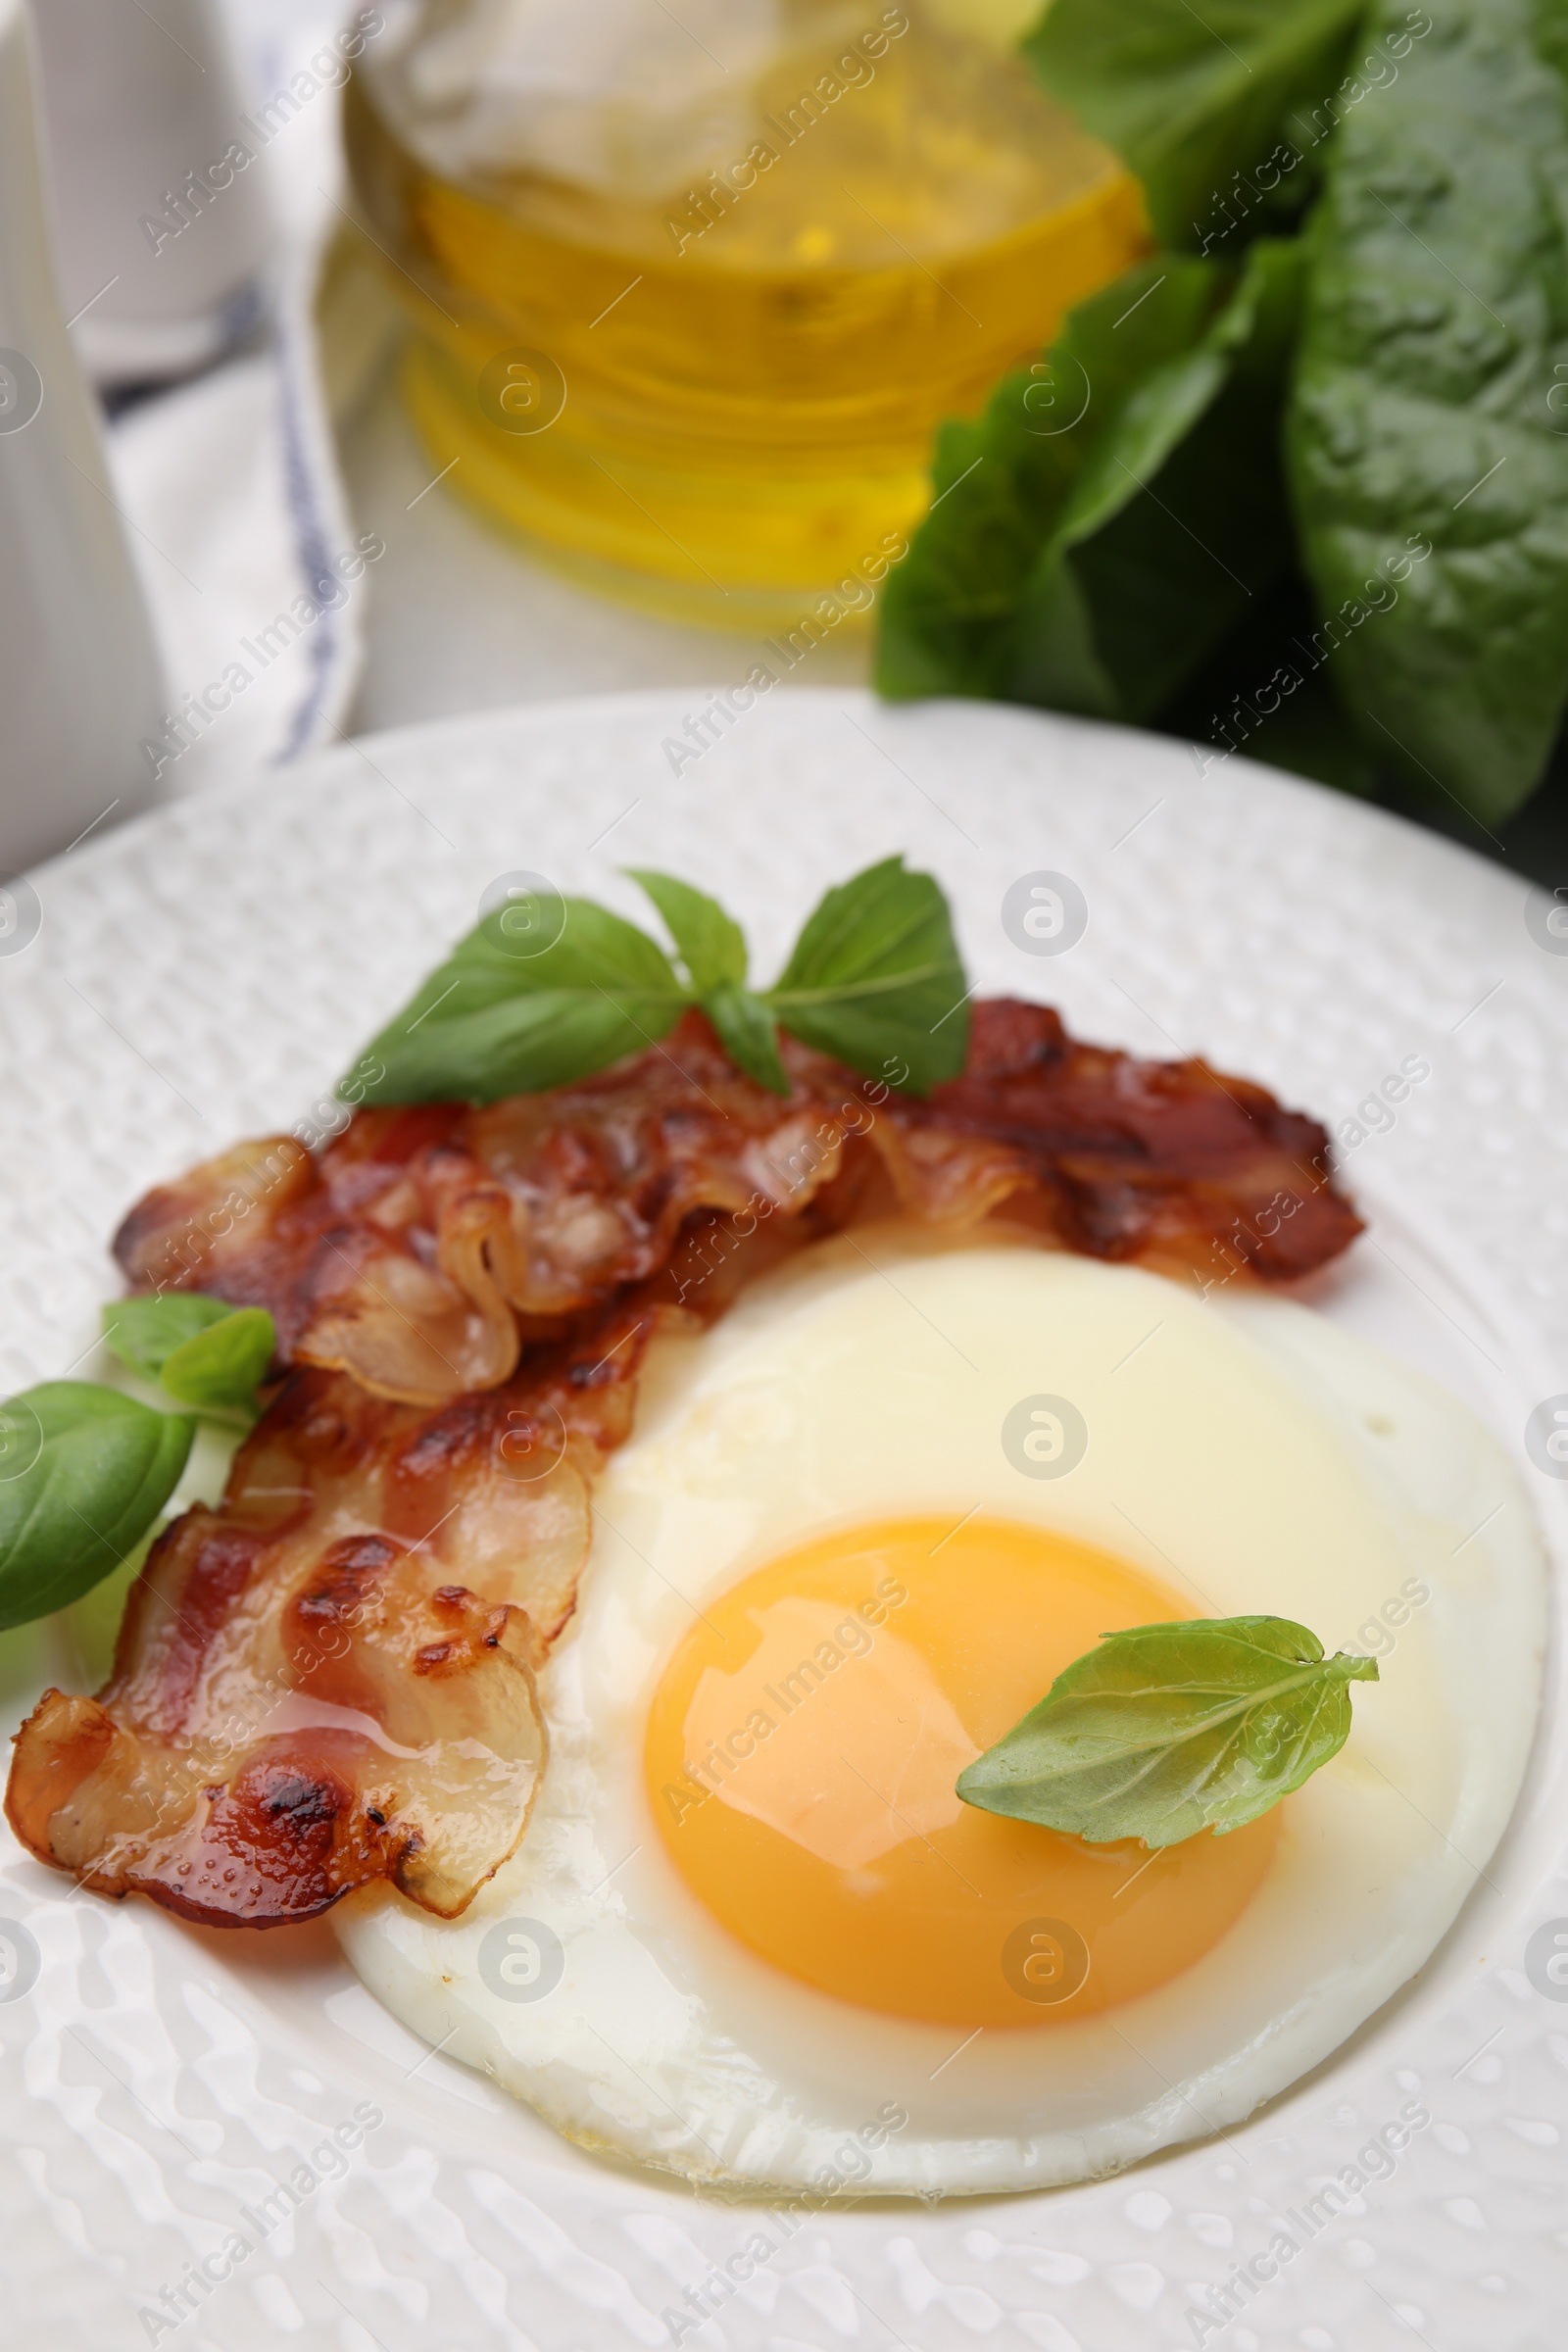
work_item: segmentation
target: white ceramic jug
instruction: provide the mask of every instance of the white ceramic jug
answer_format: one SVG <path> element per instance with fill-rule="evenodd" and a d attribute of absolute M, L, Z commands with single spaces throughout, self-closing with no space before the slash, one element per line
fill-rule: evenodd
<path fill-rule="evenodd" d="M 151 629 L 112 494 L 92 400 L 72 346 L 55 287 L 36 128 L 36 79 L 26 0 L 0 0 L 0 878 L 70 845 L 103 817 L 117 822 L 156 797 L 152 772 L 139 745 L 160 730 L 161 678 Z M 6 946 L 4 907 L 0 906 L 0 954 Z"/>
<path fill-rule="evenodd" d="M 255 138 L 242 132 L 244 103 L 224 19 L 216 0 L 158 0 L 154 10 L 127 0 L 33 0 L 41 55 L 61 293 L 78 349 L 98 382 L 116 384 L 178 376 L 209 365 L 259 323 L 270 224 L 262 169 L 249 161 Z"/>

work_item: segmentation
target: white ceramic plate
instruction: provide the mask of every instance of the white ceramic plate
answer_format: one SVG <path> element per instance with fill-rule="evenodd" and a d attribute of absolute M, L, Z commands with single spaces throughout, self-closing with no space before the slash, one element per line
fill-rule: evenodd
<path fill-rule="evenodd" d="M 496 876 L 526 868 L 639 909 L 621 864 L 656 862 L 712 886 L 745 920 L 765 970 L 819 889 L 895 848 L 939 870 L 954 897 L 972 979 L 1057 1002 L 1081 1033 L 1157 1054 L 1200 1051 L 1330 1119 L 1372 1230 L 1323 1291 L 1324 1309 L 1454 1387 L 1524 1459 L 1527 1415 L 1568 1386 L 1568 966 L 1518 881 L 1379 812 L 1236 760 L 1201 778 L 1185 750 L 1152 738 L 972 705 L 886 709 L 858 694 L 802 692 L 763 701 L 677 779 L 663 747 L 698 702 L 650 695 L 500 714 L 381 737 L 90 842 L 22 885 L 0 950 L 5 1148 L 0 1173 L 0 1381 L 5 1392 L 82 1362 L 113 1279 L 106 1239 L 142 1188 L 238 1137 L 292 1123 L 460 931 Z M 751 2234 L 747 2213 L 577 2152 L 487 2083 L 415 2041 L 355 1984 L 325 1925 L 262 1938 L 194 1932 L 141 1903 L 115 1907 L 72 1890 L 0 1840 L 0 1910 L 40 1955 L 7 1984 L 0 1928 L 0 2344 L 241 2352 L 287 2337 L 350 2352 L 569 2351 L 670 2344 L 669 2313 Z M 1354 2352 L 1424 2340 L 1439 2352 L 1544 2352 L 1567 2304 L 1559 2135 L 1568 2123 L 1568 1991 L 1544 1973 L 1540 1930 L 1567 1919 L 1568 1707 L 1554 1652 L 1541 1735 L 1516 1821 L 1434 1963 L 1317 2074 L 1240 2127 L 1104 2181 L 1021 2198 L 826 2210 L 683 2341 L 739 2352 L 894 2344 L 939 2352 L 987 2336 L 1051 2352 L 1129 2352 L 1200 2342 Z M 1223 2334 L 1196 2320 L 1203 2287 L 1266 2253 L 1277 2230 L 1411 2098 L 1433 2117 L 1382 2180 L 1255 2285 Z M 1040 869 L 1070 875 L 1089 905 L 1085 936 L 1049 959 L 1014 947 L 1000 918 L 1007 885 Z M 1355 1110 L 1412 1054 L 1433 1067 L 1385 1128 Z M 1568 1559 L 1567 1487 L 1525 1467 L 1558 1568 Z M 345 2155 L 330 2134 L 366 2102 L 375 2121 Z"/>

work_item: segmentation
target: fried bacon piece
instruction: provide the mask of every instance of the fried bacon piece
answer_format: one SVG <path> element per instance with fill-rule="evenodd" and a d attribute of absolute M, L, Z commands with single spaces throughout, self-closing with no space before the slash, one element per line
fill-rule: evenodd
<path fill-rule="evenodd" d="M 664 1266 L 683 1221 L 695 1211 L 797 1207 L 838 1167 L 837 1140 L 815 1144 L 823 1104 L 803 1085 L 787 1103 L 738 1075 L 699 1015 L 672 1042 L 602 1077 L 548 1095 L 515 1097 L 477 1111 L 455 1103 L 362 1112 L 316 1157 L 287 1136 L 248 1145 L 147 1196 L 121 1228 L 115 1251 L 134 1290 L 194 1289 L 273 1312 L 283 1360 L 345 1370 L 377 1396 L 429 1404 L 507 1381 L 524 1343 Z M 860 1116 L 847 1080 L 834 1097 Z"/>
<path fill-rule="evenodd" d="M 316 1156 L 290 1137 L 248 1145 L 147 1196 L 121 1228 L 116 1252 L 133 1289 L 194 1288 L 273 1312 L 283 1360 L 346 1371 L 376 1396 L 429 1405 L 509 1380 L 524 1344 L 667 1264 L 678 1234 L 705 1211 L 746 1224 L 818 1204 L 819 1222 L 832 1225 L 864 1200 L 939 1221 L 973 1222 L 1002 1207 L 1077 1251 L 1209 1277 L 1296 1278 L 1340 1252 L 1360 1225 L 1331 1178 L 1324 1131 L 1252 1084 L 1217 1075 L 1200 1062 L 1154 1063 L 1072 1041 L 1052 1010 L 1002 1000 L 975 1005 L 967 1073 L 920 1104 L 785 1042 L 794 1091 L 784 1102 L 737 1074 L 700 1013 L 688 1016 L 668 1044 L 577 1086 L 472 1109 L 452 1103 L 361 1112 Z"/>
<path fill-rule="evenodd" d="M 901 1199 L 932 1215 L 931 1196 L 960 1140 L 1010 1150 L 1026 1174 L 1004 1194 L 1009 1219 L 1036 1222 L 1074 1251 L 1199 1277 L 1200 1287 L 1241 1274 L 1272 1283 L 1301 1278 L 1342 1252 L 1361 1230 L 1361 1219 L 1333 1182 L 1328 1137 L 1315 1121 L 1285 1108 L 1260 1085 L 1215 1072 L 1203 1061 L 1152 1062 L 1072 1040 L 1054 1009 L 1000 999 L 975 1005 L 966 1072 L 935 1090 L 927 1103 L 900 1100 L 885 1126 L 923 1174 L 897 1172 Z M 974 1186 L 974 1171 L 960 1163 L 959 1190 Z"/>
<path fill-rule="evenodd" d="M 644 1306 L 537 1356 L 525 1376 L 431 1412 L 374 1398 L 344 1374 L 295 1371 L 235 1458 L 220 1506 L 189 1510 L 156 1544 L 126 1607 L 112 1679 L 95 1700 L 48 1690 L 20 1733 L 6 1801 L 11 1825 L 29 1849 L 105 1894 L 140 1893 L 204 1924 L 272 1926 L 308 1918 L 368 1880 L 387 1879 L 437 1916 L 458 1915 L 522 1837 L 543 1764 L 546 1744 L 531 1673 L 570 1611 L 589 1538 L 587 1483 L 629 1425 L 637 1366 L 660 1310 Z"/>
<path fill-rule="evenodd" d="M 363 1112 L 318 1156 L 289 1138 L 245 1147 L 142 1201 L 116 1244 L 133 1285 L 199 1288 L 274 1312 L 289 1377 L 237 1457 L 220 1507 L 189 1511 L 156 1545 L 128 1605 L 112 1680 L 95 1701 L 48 1691 L 18 1737 L 6 1812 L 29 1849 L 109 1894 L 136 1890 L 208 1924 L 270 1926 L 313 1916 L 352 1887 L 384 1878 L 438 1916 L 458 1915 L 523 1835 L 545 1749 L 531 1674 L 569 1616 L 589 1541 L 588 1486 L 630 1423 L 639 1362 L 653 1331 L 711 1319 L 760 1269 L 814 1236 L 895 1211 L 961 1227 L 1000 1211 L 1057 1246 L 1212 1280 L 1299 1277 L 1343 1250 L 1360 1223 L 1332 1182 L 1324 1131 L 1261 1090 L 1194 1062 L 1152 1063 L 1072 1041 L 1053 1011 L 1004 1001 L 975 1005 L 967 1071 L 918 1103 L 788 1045 L 792 1094 L 782 1102 L 738 1076 L 698 1015 L 658 1051 L 580 1086 L 490 1106 Z"/>

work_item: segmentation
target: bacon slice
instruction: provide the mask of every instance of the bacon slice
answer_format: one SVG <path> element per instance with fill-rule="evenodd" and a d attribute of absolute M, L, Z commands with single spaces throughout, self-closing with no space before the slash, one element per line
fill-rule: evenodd
<path fill-rule="evenodd" d="M 838 1166 L 837 1149 L 813 1146 L 822 1104 L 804 1085 L 785 1102 L 737 1074 L 700 1015 L 672 1043 L 582 1086 L 471 1110 L 454 1103 L 363 1112 L 314 1160 L 292 1138 L 272 1138 L 208 1163 L 150 1195 L 128 1216 L 114 1247 L 133 1289 L 188 1288 L 271 1310 L 285 1360 L 345 1370 L 377 1396 L 430 1404 L 508 1380 L 523 1343 L 665 1265 L 682 1222 L 697 1210 L 743 1212 L 755 1201 L 798 1208 Z"/>
<path fill-rule="evenodd" d="M 1360 1229 L 1352 1207 L 1332 1183 L 1325 1132 L 1250 1082 L 1221 1076 L 1200 1061 L 1156 1063 L 1071 1041 L 1053 1010 L 1001 1000 L 975 1005 L 967 1073 L 916 1103 L 787 1043 L 793 1094 L 782 1102 L 736 1073 L 701 1015 L 688 1016 L 669 1044 L 578 1086 L 473 1109 L 452 1103 L 362 1112 L 315 1157 L 289 1137 L 248 1145 L 149 1195 L 124 1222 L 115 1250 L 133 1289 L 194 1288 L 273 1312 L 284 1361 L 346 1371 L 376 1396 L 427 1405 L 507 1382 L 525 1343 L 662 1268 L 693 1217 L 798 1215 L 821 1195 L 820 1222 L 832 1225 L 866 1198 L 940 1221 L 973 1222 L 1002 1208 L 1077 1251 L 1220 1278 L 1295 1279 L 1339 1253 Z"/>
<path fill-rule="evenodd" d="M 569 1616 L 589 1540 L 590 1482 L 630 1426 L 639 1362 L 654 1331 L 712 1319 L 760 1267 L 814 1236 L 894 1211 L 959 1226 L 1001 1213 L 1057 1246 L 1212 1281 L 1294 1279 L 1332 1259 L 1361 1228 L 1332 1179 L 1325 1132 L 1258 1087 L 1193 1062 L 1153 1063 L 1073 1041 L 1051 1010 L 1003 1000 L 975 1006 L 966 1073 L 918 1103 L 789 1045 L 792 1095 L 782 1102 L 738 1076 L 698 1015 L 663 1048 L 580 1086 L 473 1110 L 452 1104 L 362 1113 L 317 1156 L 288 1137 L 247 1146 L 147 1197 L 122 1227 L 116 1250 L 133 1285 L 197 1288 L 273 1311 L 288 1378 L 236 1459 L 220 1508 L 190 1511 L 156 1544 L 128 1604 L 112 1680 L 94 1700 L 48 1691 L 18 1737 L 6 1811 L 24 1843 L 106 1894 L 135 1890 L 207 1924 L 270 1926 L 313 1916 L 352 1887 L 385 1878 L 434 1914 L 456 1916 L 523 1836 L 545 1750 L 531 1675 Z"/>
<path fill-rule="evenodd" d="M 1216 1072 L 1200 1059 L 1157 1063 L 1073 1040 L 1052 1008 L 999 999 L 975 1005 L 965 1073 L 934 1091 L 928 1103 L 898 1102 L 883 1124 L 884 1150 L 907 1154 L 908 1168 L 898 1171 L 901 1200 L 927 1214 L 969 1215 L 1005 1203 L 1007 1216 L 1034 1222 L 1076 1252 L 1198 1276 L 1202 1289 L 1236 1275 L 1273 1283 L 1302 1278 L 1342 1252 L 1363 1228 L 1351 1204 L 1334 1184 L 1328 1136 L 1317 1122 L 1283 1107 L 1261 1085 Z M 1001 1171 L 962 1154 L 982 1145 L 1010 1154 L 1016 1177 L 1004 1190 Z"/>
<path fill-rule="evenodd" d="M 432 1412 L 376 1399 L 343 1374 L 295 1371 L 235 1458 L 220 1506 L 189 1511 L 158 1541 L 128 1601 L 112 1679 L 95 1700 L 48 1690 L 19 1735 L 6 1804 L 13 1829 L 34 1853 L 108 1895 L 136 1891 L 210 1925 L 279 1925 L 313 1916 L 352 1887 L 383 1877 L 438 1916 L 458 1915 L 523 1835 L 546 1747 L 531 1673 L 569 1613 L 589 1541 L 588 1481 L 629 1424 L 637 1366 L 661 1310 L 646 1304 L 537 1357 L 524 1377 Z"/>

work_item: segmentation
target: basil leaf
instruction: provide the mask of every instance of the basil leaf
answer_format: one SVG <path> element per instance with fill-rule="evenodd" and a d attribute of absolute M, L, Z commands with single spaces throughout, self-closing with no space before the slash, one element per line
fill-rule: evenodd
<path fill-rule="evenodd" d="M 514 998 L 459 1019 L 435 1024 L 393 1047 L 386 1031 L 370 1050 L 385 1065 L 386 1077 L 367 1089 L 366 1101 L 377 1102 L 466 1100 L 482 1104 L 515 1093 L 541 1092 L 590 1074 L 635 1053 L 665 1035 L 682 1008 L 682 1001 L 662 1013 L 645 1005 L 638 1016 L 606 996 L 578 992 L 553 991 Z"/>
<path fill-rule="evenodd" d="M 663 951 L 635 924 L 591 901 L 566 897 L 553 903 L 560 926 L 551 937 L 530 921 L 520 941 L 508 926 L 514 914 L 514 902 L 491 910 L 458 946 L 450 962 L 471 973 L 486 972 L 509 977 L 514 992 L 606 987 L 626 999 L 679 994 L 679 984 Z"/>
<path fill-rule="evenodd" d="M 266 1376 L 276 1347 L 273 1318 L 265 1308 L 237 1308 L 186 1341 L 165 1359 L 161 1376 L 164 1387 L 177 1401 L 198 1408 L 254 1405 L 257 1387 Z"/>
<path fill-rule="evenodd" d="M 1202 231 L 1220 220 L 1225 200 L 1274 216 L 1305 187 L 1306 174 L 1275 179 L 1283 197 L 1263 204 L 1235 188 L 1239 174 L 1252 188 L 1282 144 L 1294 155 L 1308 155 L 1335 119 L 1326 103 L 1339 85 L 1348 51 L 1363 13 L 1363 0 L 1207 0 L 1200 12 L 1181 0 L 1054 0 L 1043 22 L 1022 47 L 1047 89 L 1118 153 L 1144 182 L 1152 218 L 1159 236 L 1171 245 L 1200 245 Z"/>
<path fill-rule="evenodd" d="M 745 1074 L 782 1098 L 790 1093 L 790 1082 L 779 1054 L 774 1017 L 766 1004 L 752 992 L 734 982 L 710 990 L 701 1002 L 732 1062 Z"/>
<path fill-rule="evenodd" d="M 678 879 L 650 869 L 625 869 L 649 895 L 662 915 L 687 970 L 693 989 L 701 996 L 727 983 L 745 983 L 749 961 L 745 939 L 740 927 L 713 899 Z"/>
<path fill-rule="evenodd" d="M 88 1383 L 59 1382 L 38 1385 L 0 1407 L 0 1629 L 13 1627 L 66 1606 L 103 1579 L 128 1554 L 155 1521 L 184 1469 L 195 1431 L 192 1417 L 160 1413 L 108 1388 Z"/>
<path fill-rule="evenodd" d="M 664 920 L 700 1001 L 729 1057 L 744 1074 L 780 1096 L 787 1096 L 791 1085 L 780 1058 L 773 1016 L 760 998 L 745 986 L 749 958 L 743 930 L 712 898 L 674 877 L 649 869 L 625 869 L 650 896 Z"/>
<path fill-rule="evenodd" d="M 658 1042 L 693 1002 L 702 1002 L 737 1066 L 781 1096 L 790 1092 L 774 1033 L 775 1024 L 866 1074 L 922 1091 L 962 1068 L 967 1039 L 965 985 L 945 898 L 931 877 L 907 872 L 894 857 L 829 893 L 802 931 L 788 968 L 774 989 L 761 995 L 745 987 L 746 948 L 741 930 L 712 899 L 672 877 L 640 869 L 635 876 L 660 907 L 691 976 L 686 987 L 662 951 L 637 927 L 584 900 L 554 901 L 561 928 L 544 942 L 531 901 L 524 951 L 508 942 L 506 906 L 486 917 L 369 1046 L 352 1080 L 354 1101 L 395 1102 L 465 1098 L 479 1102 L 564 1085 Z"/>
<path fill-rule="evenodd" d="M 934 1084 L 957 1075 L 965 1061 L 968 1028 L 965 977 L 956 947 L 947 900 L 932 876 L 907 871 L 897 856 L 829 890 L 803 928 L 783 975 L 761 1000 L 791 1035 L 860 1072 L 923 1094 Z"/>
<path fill-rule="evenodd" d="M 1379 1679 L 1375 1659 L 1339 1654 L 1330 1659 L 1307 1628 L 1274 1616 L 1246 1616 L 1141 1627 L 1111 1634 L 1058 1676 L 1044 1700 L 957 1779 L 958 1796 L 978 1807 L 1102 1842 L 1136 1838 L 1152 1848 L 1177 1843 L 1206 1828 L 1230 1832 L 1267 1811 L 1339 1751 L 1350 1730 L 1349 1681 Z"/>
<path fill-rule="evenodd" d="M 168 1359 L 177 1349 L 234 1311 L 228 1302 L 197 1293 L 173 1292 L 157 1297 L 126 1298 L 103 1307 L 104 1339 L 115 1355 L 130 1369 L 156 1384 Z"/>
<path fill-rule="evenodd" d="M 977 423 L 945 426 L 938 451 L 938 501 L 884 593 L 876 681 L 884 694 L 983 694 L 1147 723 L 1227 640 L 1288 559 L 1291 528 L 1277 442 L 1301 278 L 1298 247 L 1266 240 L 1251 247 L 1241 276 L 1195 258 L 1159 255 L 1078 308 L 1041 371 L 1007 377 Z M 1042 429 L 1060 409 L 1063 429 Z"/>
<path fill-rule="evenodd" d="M 251 1406 L 276 1348 L 272 1315 L 261 1308 L 237 1309 L 227 1301 L 194 1293 L 171 1293 L 155 1298 L 132 1298 L 104 1306 L 105 1341 L 122 1361 L 150 1380 L 159 1381 L 176 1400 L 195 1407 Z"/>
<path fill-rule="evenodd" d="M 1311 270 L 1288 445 L 1298 529 L 1333 652 L 1326 666 L 1345 709 L 1380 760 L 1437 806 L 1450 795 L 1485 823 L 1496 823 L 1526 797 L 1543 773 L 1568 698 L 1568 116 L 1559 23 L 1525 0 L 1448 0 L 1434 35 L 1409 41 L 1402 8 L 1375 0 L 1365 25 L 1373 43 L 1408 42 L 1396 78 L 1346 114 L 1332 147 L 1324 196 L 1308 231 Z"/>
<path fill-rule="evenodd" d="M 518 945 L 504 928 L 510 909 L 501 906 L 485 917 L 366 1050 L 366 1059 L 382 1064 L 382 1075 L 370 1081 L 355 1076 L 358 1101 L 388 1103 L 452 1099 L 486 1102 L 512 1093 L 541 1091 L 589 1074 L 663 1037 L 691 1001 L 664 953 L 642 930 L 590 901 L 564 898 L 558 904 L 562 929 L 546 946 Z"/>

